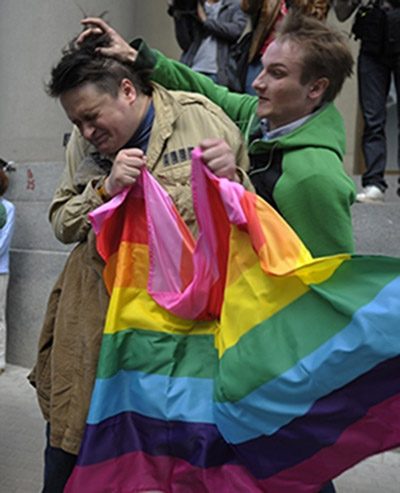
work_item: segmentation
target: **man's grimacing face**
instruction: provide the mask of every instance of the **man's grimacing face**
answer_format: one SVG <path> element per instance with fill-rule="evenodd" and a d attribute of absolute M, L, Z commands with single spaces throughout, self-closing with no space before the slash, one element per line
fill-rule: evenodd
<path fill-rule="evenodd" d="M 130 81 L 124 79 L 116 97 L 100 89 L 93 83 L 86 83 L 64 93 L 60 96 L 60 101 L 68 117 L 79 129 L 83 137 L 88 141 L 101 153 L 107 155 L 113 155 L 125 145 L 132 136 L 140 123 L 134 107 L 137 95 L 136 91 Z"/>
<path fill-rule="evenodd" d="M 257 115 L 261 118 L 267 118 L 271 129 L 285 125 L 297 120 L 311 113 L 316 105 L 315 100 L 310 99 L 310 91 L 315 82 L 301 83 L 303 50 L 298 44 L 288 41 L 273 41 L 268 47 L 262 58 L 263 69 L 252 84 L 259 98 L 257 110 Z"/>

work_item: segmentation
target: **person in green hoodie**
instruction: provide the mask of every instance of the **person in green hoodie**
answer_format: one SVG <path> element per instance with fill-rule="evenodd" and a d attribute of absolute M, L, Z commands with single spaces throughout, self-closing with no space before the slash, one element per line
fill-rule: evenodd
<path fill-rule="evenodd" d="M 355 185 L 343 168 L 343 158 L 345 150 L 345 132 L 342 118 L 333 102 L 344 82 L 352 73 L 354 61 L 346 40 L 342 34 L 314 18 L 291 12 L 286 17 L 278 29 L 276 38 L 263 55 L 263 69 L 253 83 L 257 96 L 233 93 L 204 76 L 148 47 L 140 38 L 130 45 L 113 29 L 100 18 L 88 18 L 81 21 L 87 28 L 81 35 L 78 42 L 90 32 L 106 31 L 113 40 L 110 47 L 102 50 L 103 54 L 128 59 L 137 66 L 153 69 L 152 78 L 170 89 L 188 90 L 202 93 L 220 106 L 239 127 L 247 141 L 251 165 L 249 174 L 257 192 L 279 212 L 296 232 L 315 257 L 354 251 L 354 245 L 350 207 L 355 199 Z"/>

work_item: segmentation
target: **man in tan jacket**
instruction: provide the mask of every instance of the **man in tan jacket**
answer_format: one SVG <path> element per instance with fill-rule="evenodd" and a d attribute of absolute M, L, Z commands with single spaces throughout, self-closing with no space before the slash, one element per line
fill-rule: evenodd
<path fill-rule="evenodd" d="M 94 237 L 86 214 L 120 192 L 125 187 L 134 185 L 142 167 L 147 167 L 171 196 L 183 218 L 196 236 L 197 227 L 193 209 L 190 183 L 191 150 L 201 142 L 206 163 L 217 175 L 241 182 L 251 187 L 245 172 L 248 165 L 247 154 L 238 129 L 218 107 L 202 96 L 183 92 L 170 92 L 148 81 L 146 73 L 133 69 L 130 64 L 99 55 L 95 49 L 108 41 L 91 37 L 78 47 L 73 42 L 53 71 L 48 88 L 50 96 L 59 98 L 68 117 L 75 125 L 67 151 L 67 166 L 50 208 L 50 217 L 56 236 L 64 243 L 79 243 L 72 252 L 51 294 L 40 339 L 37 363 L 30 376 L 31 383 L 36 387 L 39 403 L 47 425 L 48 442 L 45 453 L 45 477 L 44 492 L 62 492 L 76 461 L 89 406 L 108 299 L 102 278 L 103 263 L 96 251 Z"/>

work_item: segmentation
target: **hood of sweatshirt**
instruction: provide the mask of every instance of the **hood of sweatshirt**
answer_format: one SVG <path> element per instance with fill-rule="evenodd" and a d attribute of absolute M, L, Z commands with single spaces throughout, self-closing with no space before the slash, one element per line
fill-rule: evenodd
<path fill-rule="evenodd" d="M 303 124 L 287 134 L 265 141 L 262 138 L 260 119 L 255 115 L 250 119 L 246 133 L 248 141 L 249 154 L 256 154 L 265 152 L 272 148 L 277 149 L 289 149 L 294 148 L 298 149 L 306 147 L 311 148 L 325 148 L 336 153 L 341 161 L 345 153 L 346 141 L 345 130 L 342 117 L 333 103 L 329 103 L 320 109 Z"/>

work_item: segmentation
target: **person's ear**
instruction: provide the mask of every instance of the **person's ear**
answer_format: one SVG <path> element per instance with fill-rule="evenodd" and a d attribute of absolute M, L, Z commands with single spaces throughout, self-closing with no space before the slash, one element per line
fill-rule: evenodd
<path fill-rule="evenodd" d="M 314 101 L 318 101 L 321 100 L 330 84 L 329 79 L 325 77 L 322 77 L 312 82 L 310 86 L 309 93 L 309 98 Z"/>
<path fill-rule="evenodd" d="M 133 103 L 136 101 L 137 97 L 137 92 L 135 87 L 132 82 L 127 78 L 123 78 L 120 84 L 120 90 L 123 96 L 128 102 L 132 102 Z"/>

